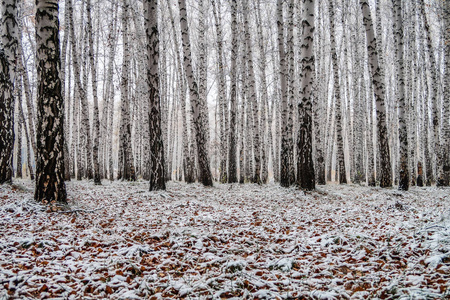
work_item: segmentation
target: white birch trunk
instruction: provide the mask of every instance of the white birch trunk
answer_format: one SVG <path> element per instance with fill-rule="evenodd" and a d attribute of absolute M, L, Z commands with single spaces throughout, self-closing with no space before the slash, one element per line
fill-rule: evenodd
<path fill-rule="evenodd" d="M 201 112 L 201 105 L 198 92 L 198 87 L 194 75 L 192 65 L 191 51 L 189 35 L 189 31 L 187 19 L 186 2 L 185 0 L 179 0 L 180 18 L 180 23 L 182 35 L 182 41 L 184 57 L 184 60 L 183 60 L 187 78 L 189 85 L 190 99 L 192 107 L 193 119 L 197 149 L 197 155 L 199 166 L 199 181 L 206 186 L 211 186 L 213 185 L 211 172 L 209 164 L 208 152 L 206 148 L 207 146 L 206 134 L 205 130 L 209 128 L 202 128 L 202 124 L 204 124 L 203 116 Z"/>
<path fill-rule="evenodd" d="M 359 1 L 363 15 L 363 23 L 366 33 L 366 41 L 369 58 L 369 65 L 372 78 L 373 89 L 376 102 L 377 135 L 378 151 L 380 159 L 380 170 L 377 169 L 377 176 L 379 175 L 380 186 L 384 188 L 392 186 L 392 175 L 390 153 L 388 141 L 386 120 L 385 93 L 385 86 L 379 63 L 379 56 L 377 50 L 377 41 L 374 32 L 373 24 L 369 5 L 367 0 L 361 0 Z"/>
<path fill-rule="evenodd" d="M 406 106 L 405 99 L 405 74 L 403 58 L 403 29 L 402 6 L 401 0 L 394 0 L 394 7 L 395 21 L 394 26 L 395 30 L 396 52 L 397 64 L 396 62 L 397 74 L 397 97 L 398 107 L 399 129 L 400 162 L 399 189 L 407 191 L 409 187 L 408 152 L 408 135 L 406 121 L 406 117 L 407 113 L 405 111 Z"/>
<path fill-rule="evenodd" d="M 315 189 L 315 177 L 313 157 L 313 145 L 312 141 L 313 131 L 312 117 L 313 111 L 312 106 L 313 102 L 314 68 L 315 63 L 314 50 L 314 0 L 302 0 L 302 32 L 301 53 L 302 71 L 300 87 L 300 96 L 301 100 L 298 105 L 300 126 L 298 141 L 297 182 L 300 188 L 306 190 L 311 190 Z"/>
<path fill-rule="evenodd" d="M 57 202 L 62 203 L 66 203 L 66 189 L 64 181 L 64 107 L 63 98 L 61 94 L 60 65 L 59 32 L 58 9 L 58 0 L 36 0 L 36 40 L 38 67 L 37 69 L 38 81 L 37 116 L 37 160 L 35 198 L 36 201 L 51 205 L 53 211 Z"/>

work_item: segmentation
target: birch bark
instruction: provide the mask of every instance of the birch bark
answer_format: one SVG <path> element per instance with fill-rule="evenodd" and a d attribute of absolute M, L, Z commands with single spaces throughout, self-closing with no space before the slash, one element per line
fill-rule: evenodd
<path fill-rule="evenodd" d="M 147 5 L 147 24 L 146 28 L 147 40 L 148 69 L 147 71 L 150 102 L 149 109 L 150 149 L 151 154 L 150 159 L 150 191 L 159 190 L 165 190 L 165 186 L 164 153 L 161 128 L 161 109 L 159 89 L 159 78 L 158 73 L 159 59 L 158 17 L 157 11 L 158 9 L 157 0 L 148 0 L 144 3 Z"/>
<path fill-rule="evenodd" d="M 281 126 L 282 130 L 280 160 L 280 185 L 284 187 L 290 186 L 289 167 L 289 153 L 288 120 L 289 115 L 288 106 L 287 83 L 286 53 L 285 52 L 284 42 L 283 1 L 281 0 L 277 0 L 277 23 L 278 35 L 277 37 L 278 41 L 279 67 L 281 91 Z"/>
<path fill-rule="evenodd" d="M 206 134 L 205 130 L 209 130 L 201 127 L 204 123 L 203 116 L 201 112 L 201 105 L 199 97 L 197 83 L 194 77 L 194 74 L 192 66 L 191 49 L 189 37 L 189 31 L 187 19 L 186 0 L 179 0 L 180 18 L 180 22 L 182 34 L 182 42 L 184 57 L 183 61 L 189 86 L 190 101 L 191 101 L 193 117 L 193 123 L 195 130 L 195 134 L 197 149 L 197 155 L 199 166 L 199 181 L 206 186 L 213 186 L 212 176 L 209 164 L 208 152 L 206 148 L 207 146 Z"/>
<path fill-rule="evenodd" d="M 314 54 L 314 0 L 302 0 L 302 31 L 301 54 L 302 70 L 300 91 L 301 102 L 300 100 L 298 107 L 300 119 L 300 127 L 298 141 L 298 151 L 297 182 L 300 188 L 306 190 L 311 190 L 315 189 L 315 178 L 313 156 L 312 133 L 312 116 L 313 112 L 312 107 L 313 100 L 314 70 L 315 59 Z"/>
<path fill-rule="evenodd" d="M 1 87 L 0 94 L 0 124 L 2 124 L 0 131 L 0 184 L 8 182 L 12 184 L 13 168 L 14 132 L 14 84 L 16 76 L 17 64 L 18 29 L 17 18 L 17 0 L 6 0 L 1 3 L 0 9 L 1 20 L 0 24 L 2 49 L 1 58 L 0 83 Z"/>
<path fill-rule="evenodd" d="M 230 91 L 230 107 L 229 130 L 228 164 L 228 183 L 234 183 L 238 181 L 237 174 L 237 159 L 236 155 L 237 147 L 236 133 L 237 129 L 237 107 L 236 70 L 236 60 L 238 53 L 237 26 L 237 4 L 236 0 L 232 0 L 231 3 L 231 51 L 230 66 L 231 64 L 230 75 L 231 84 Z"/>
<path fill-rule="evenodd" d="M 124 51 L 123 52 L 123 58 L 121 80 L 121 115 L 120 136 L 122 163 L 119 167 L 122 171 L 122 177 L 124 180 L 135 181 L 136 179 L 133 157 L 131 134 L 130 105 L 129 80 L 130 72 L 130 59 L 129 36 L 129 1 L 124 0 L 123 4 L 122 19 L 122 34 Z"/>
<path fill-rule="evenodd" d="M 63 98 L 61 94 L 60 65 L 59 31 L 58 8 L 58 0 L 36 0 L 36 42 L 38 66 L 37 70 L 38 86 L 37 109 L 37 160 L 36 177 L 35 200 L 42 203 L 52 205 L 54 209 L 57 202 L 66 203 L 66 189 L 64 181 L 64 107 Z"/>
<path fill-rule="evenodd" d="M 377 48 L 377 41 L 375 37 L 370 9 L 369 5 L 367 0 L 359 0 L 363 16 L 363 23 L 366 33 L 366 41 L 369 58 L 369 64 L 372 80 L 373 89 L 376 102 L 377 135 L 377 139 L 380 162 L 380 169 L 379 171 L 380 185 L 383 188 L 392 186 L 392 174 L 390 156 L 390 151 L 388 141 L 386 121 L 386 109 L 384 100 L 385 96 L 385 86 L 379 63 Z"/>
<path fill-rule="evenodd" d="M 331 52 L 333 68 L 334 79 L 334 83 L 333 85 L 334 89 L 335 105 L 335 116 L 337 140 L 337 158 L 339 169 L 339 184 L 346 184 L 347 182 L 346 171 L 344 157 L 344 146 L 342 124 L 342 111 L 341 106 L 344 99 L 341 99 L 339 78 L 339 70 L 337 54 L 337 47 L 335 33 L 330 32 L 330 36 Z M 334 16 L 335 12 L 334 7 L 333 0 L 329 0 L 329 14 L 330 28 L 336 30 L 335 18 Z"/>
<path fill-rule="evenodd" d="M 394 26 L 395 30 L 396 52 L 397 64 L 396 62 L 397 74 L 397 94 L 399 126 L 400 166 L 399 185 L 399 189 L 407 191 L 409 187 L 408 152 L 408 135 L 406 121 L 406 114 L 405 110 L 406 106 L 405 99 L 405 74 L 403 58 L 403 47 L 404 43 L 403 38 L 403 28 L 402 5 L 402 0 L 393 0 L 394 6 L 395 21 Z"/>

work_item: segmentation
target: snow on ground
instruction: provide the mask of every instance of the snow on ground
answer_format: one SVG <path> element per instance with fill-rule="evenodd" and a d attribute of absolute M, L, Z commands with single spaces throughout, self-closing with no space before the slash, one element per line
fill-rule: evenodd
<path fill-rule="evenodd" d="M 365 299 L 369 298 L 422 299 L 450 299 L 450 189 L 422 188 L 413 187 L 409 192 L 352 185 L 327 185 L 307 194 L 294 188 L 287 189 L 274 185 L 265 186 L 216 184 L 213 188 L 170 182 L 166 192 L 148 192 L 148 183 L 103 182 L 102 187 L 86 181 L 67 183 L 70 207 L 66 212 L 51 212 L 33 201 L 33 182 L 16 180 L 14 186 L 0 185 L 0 298 L 129 299 L 160 299 L 175 298 L 198 299 Z"/>

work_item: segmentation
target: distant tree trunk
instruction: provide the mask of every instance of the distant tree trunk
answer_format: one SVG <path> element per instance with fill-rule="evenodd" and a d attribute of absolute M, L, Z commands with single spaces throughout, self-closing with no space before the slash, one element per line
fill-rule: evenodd
<path fill-rule="evenodd" d="M 444 51 L 445 55 L 445 70 L 443 88 L 444 86 L 444 98 L 443 105 L 444 106 L 442 135 L 443 137 L 442 145 L 443 161 L 444 180 L 441 185 L 450 186 L 450 126 L 449 122 L 450 116 L 450 1 L 445 1 L 444 10 L 445 31 L 444 41 L 445 49 Z"/>
<path fill-rule="evenodd" d="M 64 181 L 71 181 L 70 168 L 70 154 L 68 145 L 70 130 L 70 125 L 69 120 L 71 107 L 70 106 L 70 101 L 66 101 L 65 97 L 66 77 L 66 58 L 68 42 L 70 37 L 69 30 L 70 23 L 68 16 L 68 9 L 64 9 L 64 18 L 65 22 L 64 27 L 64 37 L 62 41 L 61 50 L 61 94 L 64 99 L 64 110 L 65 114 L 64 127 L 64 132 L 66 133 L 66 137 L 64 141 L 64 165 L 65 163 L 64 172 Z M 64 7 L 67 7 L 66 3 Z"/>
<path fill-rule="evenodd" d="M 19 113 L 18 115 L 16 132 L 17 131 L 17 145 L 16 166 L 16 177 L 19 178 L 23 178 L 22 169 L 23 164 L 22 161 L 22 141 L 23 135 L 22 131 L 23 127 L 23 122 L 22 118 L 23 116 Z M 19 101 L 18 106 L 21 106 L 21 99 L 20 97 L 16 97 Z M 21 111 L 21 109 L 18 110 Z"/>
<path fill-rule="evenodd" d="M 36 151 L 35 119 L 36 120 L 35 116 L 34 107 L 28 74 L 27 68 L 24 62 L 24 55 L 22 47 L 22 36 L 20 33 L 18 36 L 19 41 L 17 49 L 18 51 L 18 70 L 21 74 L 22 79 L 23 91 L 25 98 L 27 110 L 28 129 L 27 140 L 31 145 L 30 154 L 27 151 L 27 156 L 29 156 L 29 164 L 30 176 L 31 180 L 34 180 L 34 172 L 31 158 L 32 156 L 35 161 Z M 26 121 L 24 121 L 24 122 L 26 126 Z M 32 148 L 32 154 L 31 152 Z"/>
<path fill-rule="evenodd" d="M 72 0 L 66 0 L 69 20 L 69 28 L 71 40 L 73 65 L 74 71 L 76 93 L 74 93 L 75 98 L 74 101 L 75 105 L 79 105 L 81 100 L 81 123 L 80 125 L 76 119 L 74 123 L 84 130 L 83 132 L 77 132 L 80 139 L 80 143 L 77 154 L 77 178 L 80 179 L 84 174 L 85 167 L 83 163 L 84 160 L 81 157 L 82 150 L 83 148 L 89 158 L 90 138 L 90 129 L 87 97 L 85 89 L 81 82 L 81 75 L 79 58 L 77 48 L 77 40 L 75 35 L 73 15 L 73 9 Z M 88 162 L 87 168 L 92 168 Z"/>
<path fill-rule="evenodd" d="M 19 113 L 19 117 L 23 126 L 25 134 L 27 153 L 27 167 L 29 171 L 31 181 L 35 179 L 35 176 L 32 164 L 31 155 L 30 136 L 27 123 L 24 114 L 22 106 L 21 101 L 19 101 L 18 106 Z M 23 73 L 21 71 L 21 75 L 23 79 Z M 21 99 L 20 95 L 18 99 Z M 23 85 L 23 80 L 22 81 L 22 87 Z M 22 93 L 23 91 L 25 89 L 22 89 Z M 17 147 L 20 148 L 22 147 Z"/>
<path fill-rule="evenodd" d="M 96 68 L 94 60 L 94 49 L 93 34 L 91 12 L 91 0 L 87 0 L 86 8 L 87 14 L 87 26 L 89 46 L 89 58 L 91 74 L 93 94 L 93 146 L 92 150 L 93 154 L 94 178 L 94 184 L 99 185 L 101 184 L 100 172 L 99 159 L 99 144 L 100 132 L 99 111 L 97 89 L 97 75 Z"/>
<path fill-rule="evenodd" d="M 220 139 L 220 153 L 219 180 L 221 183 L 225 183 L 228 181 L 227 174 L 227 154 L 228 120 L 228 112 L 226 102 L 226 88 L 225 73 L 223 59 L 223 37 L 222 28 L 221 9 L 220 11 L 221 4 L 219 0 L 216 8 L 215 0 L 211 0 L 213 7 L 213 11 L 215 22 L 216 31 L 217 39 L 217 51 L 218 59 L 219 85 L 218 87 L 219 91 L 219 109 Z"/>
<path fill-rule="evenodd" d="M 158 72 L 159 58 L 158 16 L 157 11 L 158 9 L 157 0 L 146 0 L 145 4 L 147 11 L 147 24 L 146 28 L 147 40 L 148 70 L 147 70 L 149 89 L 150 102 L 149 109 L 150 149 L 151 153 L 150 160 L 150 191 L 161 190 L 165 190 L 166 188 L 165 183 L 164 164 L 164 152 L 161 128 L 161 110 L 159 88 L 159 76 Z"/>
<path fill-rule="evenodd" d="M 180 91 L 181 110 L 182 126 L 183 130 L 182 135 L 182 155 L 183 163 L 184 179 L 187 183 L 191 183 L 195 182 L 194 171 L 194 165 L 195 160 L 192 154 L 193 151 L 192 147 L 190 150 L 190 142 L 188 132 L 188 118 L 189 114 L 187 109 L 186 111 L 186 80 L 185 75 L 183 71 L 182 59 L 181 58 L 177 32 L 175 26 L 175 19 L 174 19 L 171 5 L 170 0 L 167 0 L 168 9 L 172 27 L 172 31 L 174 38 L 174 45 L 176 50 L 177 66 L 178 84 Z"/>
<path fill-rule="evenodd" d="M 418 61 L 418 54 L 416 40 L 417 40 L 416 33 L 417 14 L 416 7 L 416 1 L 412 1 L 410 6 L 409 15 L 405 18 L 410 20 L 409 32 L 405 33 L 410 37 L 409 50 L 409 61 L 410 67 L 408 72 L 409 74 L 409 84 L 408 82 L 410 96 L 406 98 L 410 101 L 408 101 L 409 115 L 408 123 L 409 127 L 408 132 L 409 159 L 410 183 L 412 186 L 416 185 L 417 172 L 416 165 L 418 157 L 418 152 L 416 151 L 417 145 L 417 140 L 416 136 L 418 127 L 417 116 L 417 109 L 419 94 L 417 87 L 419 83 L 418 74 L 419 72 L 417 67 Z"/>
<path fill-rule="evenodd" d="M 1 57 L 0 83 L 1 87 L 0 94 L 0 122 L 1 126 L 0 133 L 0 184 L 5 183 L 12 183 L 13 169 L 14 133 L 14 84 L 16 76 L 17 53 L 18 39 L 17 8 L 17 0 L 6 0 L 1 3 L 1 9 L 0 13 L 1 17 L 1 43 L 3 48 L 0 53 Z"/>
<path fill-rule="evenodd" d="M 236 1 L 231 1 L 231 54 L 230 63 L 231 67 L 230 72 L 231 81 L 230 85 L 230 107 L 229 130 L 228 164 L 228 183 L 234 183 L 238 181 L 237 174 L 237 160 L 236 156 L 237 146 L 236 134 L 237 128 L 237 98 L 236 100 L 237 94 L 236 83 L 237 79 L 236 72 L 236 61 L 238 53 L 237 26 L 237 5 Z"/>
<path fill-rule="evenodd" d="M 339 169 L 339 184 L 347 184 L 346 171 L 344 157 L 344 146 L 342 124 L 342 111 L 341 106 L 342 102 L 340 93 L 339 74 L 339 70 L 337 54 L 337 47 L 336 40 L 334 32 L 330 32 L 331 50 L 332 62 L 333 66 L 334 82 L 334 95 L 336 103 L 335 110 L 335 118 L 337 134 L 337 158 Z M 336 30 L 335 22 L 334 17 L 335 12 L 333 4 L 333 0 L 329 0 L 329 16 L 330 26 L 331 30 Z"/>
<path fill-rule="evenodd" d="M 400 168 L 399 189 L 407 191 L 409 188 L 408 154 L 408 135 L 407 131 L 405 107 L 406 107 L 405 100 L 405 73 L 403 59 L 403 29 L 402 6 L 401 0 L 394 0 L 394 12 L 396 19 L 394 24 L 395 28 L 396 51 L 397 65 L 396 63 L 397 71 L 397 98 L 399 114 L 399 132 L 400 154 Z"/>
<path fill-rule="evenodd" d="M 205 131 L 209 128 L 201 128 L 204 123 L 203 116 L 200 110 L 201 103 L 200 103 L 197 84 L 195 80 L 192 65 L 191 53 L 189 37 L 189 31 L 187 19 L 186 2 L 185 0 L 179 0 L 180 18 L 180 22 L 182 34 L 182 40 L 184 56 L 184 60 L 183 60 L 187 78 L 189 83 L 190 99 L 192 107 L 193 119 L 193 124 L 195 129 L 195 133 L 197 148 L 197 154 L 199 166 L 199 181 L 206 186 L 213 186 L 212 176 L 209 164 L 208 152 L 206 148 L 207 146 L 206 133 Z"/>
<path fill-rule="evenodd" d="M 117 27 L 118 5 L 115 0 L 112 4 L 113 6 L 112 19 L 109 25 L 109 37 L 110 45 L 108 53 L 107 80 L 107 87 L 106 92 L 108 101 L 107 105 L 108 123 L 106 129 L 107 135 L 106 133 L 107 152 L 109 154 L 108 160 L 109 180 L 114 181 L 114 163 L 113 152 L 114 136 L 113 132 L 114 130 L 113 126 L 114 110 L 114 85 L 113 81 L 114 61 L 116 50 L 117 45 L 115 41 L 117 37 Z"/>
<path fill-rule="evenodd" d="M 244 0 L 244 23 L 245 41 L 247 56 L 248 71 L 249 95 L 248 94 L 249 103 L 251 106 L 251 116 L 247 116 L 252 119 L 253 135 L 253 154 L 255 167 L 253 172 L 251 174 L 251 181 L 255 183 L 261 184 L 261 154 L 260 135 L 259 114 L 257 98 L 256 91 L 256 83 L 254 66 L 253 61 L 253 55 L 249 25 L 248 15 L 249 11 L 248 0 Z M 250 157 L 252 152 L 251 147 L 249 150 Z"/>
<path fill-rule="evenodd" d="M 377 50 L 377 41 L 375 37 L 370 9 L 369 5 L 367 0 L 361 0 L 359 1 L 363 15 L 363 22 L 366 32 L 366 41 L 369 58 L 369 65 L 372 76 L 372 82 L 376 101 L 377 121 L 377 140 L 380 160 L 380 170 L 377 169 L 377 178 L 379 171 L 380 185 L 383 188 L 392 186 L 392 174 L 390 156 L 390 151 L 388 141 L 386 121 L 386 109 L 384 101 L 385 93 L 385 89 L 384 80 L 381 76 Z"/>
<path fill-rule="evenodd" d="M 301 189 L 310 190 L 315 189 L 315 178 L 313 157 L 312 132 L 312 113 L 313 94 L 314 76 L 314 65 L 315 61 L 314 54 L 314 0 L 302 0 L 302 34 L 303 32 L 301 47 L 302 75 L 301 79 L 300 94 L 301 100 L 298 105 L 300 125 L 299 135 L 297 143 L 298 149 L 297 183 Z"/>
<path fill-rule="evenodd" d="M 207 28 L 205 23 L 206 19 L 206 9 L 205 5 L 209 2 L 202 0 L 197 0 L 199 12 L 198 27 L 198 42 L 199 40 L 198 48 L 198 72 L 199 78 L 198 88 L 200 108 L 200 112 L 202 115 L 203 125 L 202 125 L 205 131 L 206 147 L 207 153 L 209 153 L 210 143 L 210 129 L 208 108 L 207 97 L 207 49 L 206 30 Z"/>
<path fill-rule="evenodd" d="M 239 150 L 239 183 L 243 184 L 244 183 L 245 183 L 246 174 L 245 155 L 245 137 L 246 133 L 245 126 L 245 97 L 246 96 L 242 95 L 240 105 L 240 114 L 239 121 L 240 119 L 239 126 L 239 141 L 240 145 Z"/>
<path fill-rule="evenodd" d="M 38 86 L 37 109 L 37 162 L 36 177 L 35 200 L 42 203 L 54 205 L 57 202 L 66 203 L 66 189 L 64 181 L 64 107 L 63 98 L 61 94 L 60 63 L 58 4 L 58 0 L 36 0 L 36 42 L 38 66 L 37 71 Z"/>
<path fill-rule="evenodd" d="M 353 145 L 354 149 L 355 169 L 353 182 L 359 184 L 363 181 L 365 181 L 364 152 L 364 131 L 366 112 L 364 108 L 364 101 L 366 94 L 364 82 L 364 73 L 363 62 L 361 61 L 360 42 L 360 30 L 356 29 L 351 36 L 351 52 L 353 55 L 353 60 L 357 66 L 354 66 L 352 75 L 353 79 L 353 83 L 354 107 L 354 141 Z M 355 27 L 359 25 L 357 20 Z"/>
<path fill-rule="evenodd" d="M 368 164 L 367 170 L 368 174 L 367 178 L 368 182 L 368 186 L 376 186 L 375 168 L 374 145 L 374 127 L 373 100 L 373 86 L 371 82 L 368 85 L 368 92 L 369 90 L 367 101 L 367 115 L 366 119 L 367 123 L 366 127 L 367 129 L 366 137 L 368 152 L 367 156 Z M 369 74 L 369 78 L 371 77 Z"/>
<path fill-rule="evenodd" d="M 133 157 L 131 134 L 130 107 L 129 82 L 129 78 L 130 56 L 128 24 L 129 20 L 128 14 L 129 8 L 129 1 L 124 0 L 122 15 L 123 45 L 124 45 L 122 70 L 121 81 L 121 114 L 120 137 L 120 144 L 122 158 L 122 162 L 119 168 L 122 172 L 122 179 L 130 181 L 135 181 L 136 179 Z"/>
<path fill-rule="evenodd" d="M 281 109 L 282 113 L 281 120 L 282 124 L 281 125 L 282 130 L 280 160 L 280 185 L 284 187 L 289 187 L 291 184 L 289 180 L 290 179 L 289 172 L 289 152 L 288 121 L 289 113 L 288 109 L 287 80 L 286 55 L 284 46 L 283 13 L 283 0 L 277 0 L 277 14 L 278 42 L 279 64 L 280 64 L 279 68 L 281 88 Z"/>
<path fill-rule="evenodd" d="M 315 52 L 317 56 L 318 64 L 318 69 L 312 93 L 313 99 L 313 122 L 315 145 L 315 165 L 316 183 L 319 185 L 326 185 L 326 170 L 324 153 L 325 147 L 324 133 L 326 132 L 326 125 L 322 119 L 326 114 L 326 107 L 324 99 L 328 99 L 328 96 L 324 97 L 321 95 L 327 95 L 328 88 L 321 89 L 327 80 L 320 80 L 325 79 L 326 67 L 324 49 L 322 38 L 324 34 L 323 30 L 317 30 L 316 33 L 317 38 L 316 39 Z M 317 24 L 321 24 L 323 19 L 321 9 L 320 2 L 318 6 L 319 9 L 317 13 Z M 301 40 L 301 33 L 299 30 L 299 40 Z M 299 6 L 299 12 L 300 10 L 300 5 Z"/>
<path fill-rule="evenodd" d="M 260 105 L 261 118 L 260 122 L 261 142 L 262 145 L 261 150 L 261 183 L 267 183 L 268 179 L 268 166 L 270 147 L 269 141 L 267 137 L 266 131 L 270 131 L 273 129 L 270 127 L 266 128 L 266 114 L 268 110 L 267 80 L 266 77 L 266 55 L 264 45 L 264 39 L 262 26 L 261 21 L 261 15 L 260 0 L 258 0 L 257 3 L 256 15 L 257 17 L 257 30 L 259 51 L 260 81 L 261 96 Z"/>
<path fill-rule="evenodd" d="M 295 69 L 294 60 L 294 0 L 291 0 L 287 3 L 288 7 L 287 33 L 286 48 L 286 60 L 288 88 L 287 91 L 287 111 L 285 115 L 287 118 L 287 125 L 283 131 L 286 131 L 288 150 L 287 152 L 288 160 L 289 185 L 294 184 L 296 180 L 294 152 L 294 139 L 293 135 L 294 121 L 294 106 L 296 90 L 296 85 L 294 67 Z"/>
<path fill-rule="evenodd" d="M 434 181 L 433 170 L 432 153 L 430 153 L 430 134 L 429 136 L 430 129 L 429 106 L 428 96 L 429 90 L 426 78 L 426 72 L 424 69 L 422 72 L 422 86 L 424 90 L 423 105 L 423 113 L 424 121 L 422 133 L 423 138 L 423 142 L 425 163 L 425 182 L 426 186 L 431 186 L 432 182 Z"/>
<path fill-rule="evenodd" d="M 437 66 L 435 56 L 434 57 L 433 45 L 431 37 L 431 32 L 425 10 L 425 1 L 419 1 L 419 6 L 423 20 L 426 38 L 429 62 L 430 66 L 431 80 L 431 89 L 429 90 L 430 94 L 432 109 L 432 118 L 433 142 L 434 156 L 433 156 L 436 166 L 436 177 L 434 175 L 432 179 L 436 178 L 437 185 L 440 186 L 444 185 L 444 172 L 442 160 L 440 139 L 439 134 L 439 128 L 440 126 L 439 121 L 438 100 L 438 85 Z M 449 100 L 447 98 L 447 103 Z"/>

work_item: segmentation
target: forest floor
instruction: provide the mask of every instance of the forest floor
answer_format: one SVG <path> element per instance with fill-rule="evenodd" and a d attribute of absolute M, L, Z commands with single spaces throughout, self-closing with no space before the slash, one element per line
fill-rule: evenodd
<path fill-rule="evenodd" d="M 354 185 L 335 185 L 319 186 L 316 191 L 306 193 L 294 188 L 285 189 L 273 184 L 265 185 L 216 184 L 212 189 L 200 185 L 169 182 L 167 192 L 148 192 L 148 183 L 143 181 L 132 183 L 103 181 L 103 185 L 97 187 L 90 181 L 67 182 L 69 204 L 68 211 L 51 212 L 33 201 L 33 183 L 28 180 L 15 180 L 15 185 L 0 185 L 0 299 L 18 298 L 97 299 L 160 299 L 175 298 L 198 299 L 375 299 L 450 299 L 450 188 L 414 187 L 407 192 Z"/>

